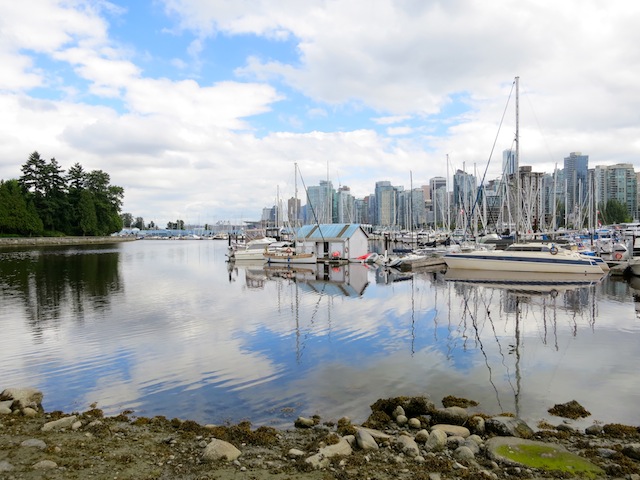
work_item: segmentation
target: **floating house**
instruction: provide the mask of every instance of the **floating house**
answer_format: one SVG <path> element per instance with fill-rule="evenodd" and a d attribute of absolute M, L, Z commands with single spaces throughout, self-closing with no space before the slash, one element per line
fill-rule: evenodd
<path fill-rule="evenodd" d="M 297 242 L 305 244 L 305 251 L 309 249 L 315 252 L 319 261 L 346 260 L 357 262 L 358 258 L 368 253 L 368 235 L 359 224 L 322 224 L 318 225 L 306 225 L 301 227 L 297 233 Z"/>

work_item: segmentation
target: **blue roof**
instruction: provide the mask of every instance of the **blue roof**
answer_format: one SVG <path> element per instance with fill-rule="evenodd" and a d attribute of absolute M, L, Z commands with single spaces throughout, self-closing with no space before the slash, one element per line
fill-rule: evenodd
<path fill-rule="evenodd" d="M 360 230 L 360 224 L 322 224 L 320 225 L 305 225 L 300 228 L 298 232 L 298 236 L 307 239 L 327 239 L 344 238 L 344 239 L 352 237 L 356 231 Z"/>

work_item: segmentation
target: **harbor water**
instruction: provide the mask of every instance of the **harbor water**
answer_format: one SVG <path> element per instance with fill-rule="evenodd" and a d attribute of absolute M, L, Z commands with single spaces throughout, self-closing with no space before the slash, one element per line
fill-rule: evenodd
<path fill-rule="evenodd" d="M 94 403 L 108 415 L 131 409 L 137 417 L 161 415 L 218 424 L 248 420 L 254 425 L 290 427 L 297 416 L 319 415 L 326 420 L 347 416 L 357 423 L 365 420 L 376 399 L 398 396 L 429 395 L 438 405 L 444 396 L 453 395 L 479 401 L 478 410 L 490 414 L 511 412 L 534 424 L 542 419 L 560 423 L 546 412 L 555 404 L 576 400 L 593 414 L 585 421 L 640 425 L 640 379 L 636 373 L 640 347 L 640 319 L 635 300 L 640 293 L 634 282 L 612 277 L 574 284 L 541 282 L 505 281 L 486 282 L 452 277 L 441 271 L 402 272 L 363 265 L 307 265 L 295 270 L 265 266 L 259 263 L 231 264 L 226 261 L 226 242 L 209 240 L 146 240 L 108 245 L 0 248 L 0 388 L 29 386 L 43 390 L 45 410 L 84 411 Z"/>

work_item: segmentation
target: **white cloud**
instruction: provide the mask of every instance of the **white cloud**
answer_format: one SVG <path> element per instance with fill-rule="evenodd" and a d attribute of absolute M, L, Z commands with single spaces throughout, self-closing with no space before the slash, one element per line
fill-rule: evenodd
<path fill-rule="evenodd" d="M 591 1 L 568 1 L 555 4 L 511 0 L 489 5 L 463 0 L 448 2 L 382 0 L 374 6 L 363 0 L 338 2 L 167 0 L 155 15 L 169 14 L 156 31 L 171 31 L 166 43 L 182 41 L 182 51 L 167 51 L 166 63 L 175 69 L 165 74 L 151 69 L 144 63 L 159 55 L 114 32 L 116 23 L 127 26 L 128 12 L 106 2 L 54 1 L 0 4 L 0 60 L 4 66 L 0 84 L 0 179 L 19 176 L 19 167 L 34 149 L 67 167 L 78 161 L 87 169 L 99 168 L 109 172 L 113 183 L 125 187 L 125 210 L 159 223 L 165 212 L 192 203 L 211 209 L 216 219 L 257 218 L 262 208 L 273 203 L 276 187 L 291 188 L 292 163 L 298 162 L 309 186 L 335 172 L 334 184 L 347 184 L 358 198 L 368 194 L 379 179 L 403 186 L 412 170 L 415 184 L 427 184 L 429 177 L 447 175 L 446 153 L 454 166 L 485 168 L 515 74 L 521 77 L 521 161 L 539 171 L 551 171 L 569 152 L 578 150 L 590 155 L 590 164 L 626 162 L 640 164 L 639 91 L 635 85 L 640 69 L 638 45 L 640 34 L 634 24 L 640 5 Z M 225 49 L 237 38 L 251 40 L 249 47 L 224 54 L 234 56 L 235 72 L 222 72 L 207 53 L 225 36 Z M 511 146 L 515 124 L 509 107 L 488 175 L 498 175 L 500 151 Z M 279 57 L 270 48 L 290 41 L 292 58 Z M 184 79 L 190 61 L 197 63 L 199 78 Z M 326 132 L 310 131 L 304 126 L 313 121 L 328 125 Z M 367 125 L 356 125 L 360 113 Z"/>

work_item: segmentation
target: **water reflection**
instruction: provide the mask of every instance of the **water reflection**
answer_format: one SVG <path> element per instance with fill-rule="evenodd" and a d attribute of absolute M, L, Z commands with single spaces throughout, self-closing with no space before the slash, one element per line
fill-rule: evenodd
<path fill-rule="evenodd" d="M 368 276 L 371 267 L 358 263 L 339 265 L 324 264 L 306 265 L 270 265 L 263 262 L 247 261 L 234 261 L 228 263 L 229 281 L 234 283 L 243 272 L 247 289 L 263 289 L 267 280 L 280 281 L 284 280 L 293 282 L 305 290 L 312 291 L 320 295 L 334 295 L 350 297 L 358 297 L 363 295 L 369 283 Z"/>
<path fill-rule="evenodd" d="M 0 296 L 22 303 L 26 320 L 34 336 L 38 338 L 42 337 L 44 328 L 58 325 L 63 317 L 69 315 L 79 324 L 83 324 L 87 310 L 103 310 L 108 308 L 113 294 L 121 291 L 123 287 L 119 275 L 119 251 L 117 247 L 109 246 L 99 247 L 94 246 L 86 248 L 73 247 L 50 249 L 45 248 L 28 251 L 10 250 L 0 251 Z"/>
<path fill-rule="evenodd" d="M 318 413 L 329 419 L 349 415 L 357 421 L 367 417 L 370 403 L 387 396 L 429 394 L 436 400 L 450 394 L 476 399 L 486 412 L 517 411 L 525 417 L 541 417 L 554 402 L 589 399 L 583 403 L 599 420 L 640 423 L 635 406 L 640 400 L 635 364 L 640 320 L 635 316 L 631 285 L 610 278 L 538 279 L 530 285 L 517 278 L 486 278 L 453 272 L 403 272 L 354 264 L 339 266 L 312 265 L 292 268 L 225 262 L 225 246 L 211 241 L 177 242 L 139 242 L 110 248 L 40 250 L 0 252 L 0 322 L 6 335 L 0 336 L 0 377 L 11 386 L 31 385 L 44 389 L 48 408 L 75 411 L 95 401 L 109 414 L 131 407 L 140 415 L 188 416 L 205 424 L 249 419 L 255 424 L 289 424 L 296 415 Z M 612 392 L 616 392 L 615 412 L 611 410 Z"/>

